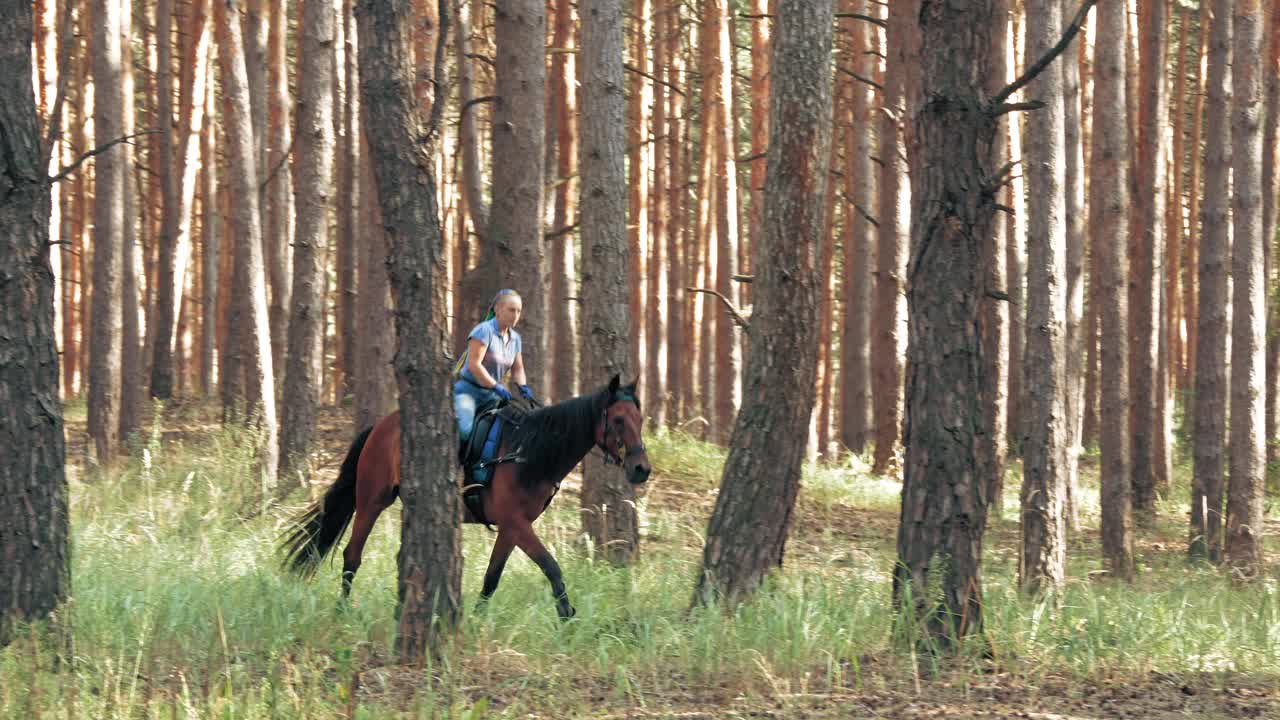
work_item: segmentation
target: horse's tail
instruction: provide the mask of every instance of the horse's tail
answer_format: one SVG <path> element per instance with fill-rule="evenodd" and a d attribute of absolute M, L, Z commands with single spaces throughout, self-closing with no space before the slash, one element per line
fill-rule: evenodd
<path fill-rule="evenodd" d="M 283 543 L 285 567 L 305 578 L 313 576 L 322 561 L 332 550 L 345 531 L 355 511 L 355 502 L 358 460 L 372 430 L 372 425 L 359 434 L 353 442 L 343 462 L 337 479 L 321 498 L 313 504 L 295 520 Z"/>

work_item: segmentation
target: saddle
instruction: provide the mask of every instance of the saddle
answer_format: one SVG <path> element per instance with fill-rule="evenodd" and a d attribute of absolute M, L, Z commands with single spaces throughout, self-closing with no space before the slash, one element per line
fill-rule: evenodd
<path fill-rule="evenodd" d="M 498 453 L 501 447 L 503 431 L 508 424 L 519 425 L 519 418 L 513 414 L 514 409 L 501 402 L 485 405 L 478 409 L 472 431 L 468 439 L 459 444 L 458 460 L 463 470 L 463 501 L 471 516 L 478 522 L 492 528 L 484 513 L 482 491 L 488 488 L 492 480 L 494 466 L 505 463 L 521 461 L 515 452 L 499 458 Z"/>

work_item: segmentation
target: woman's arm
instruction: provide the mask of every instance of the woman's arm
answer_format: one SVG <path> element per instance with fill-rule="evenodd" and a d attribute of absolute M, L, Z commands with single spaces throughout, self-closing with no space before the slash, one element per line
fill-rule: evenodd
<path fill-rule="evenodd" d="M 523 366 L 522 355 L 522 351 L 516 353 L 511 370 L 512 376 L 517 386 L 528 385 L 525 370 Z"/>
<path fill-rule="evenodd" d="M 487 346 L 485 342 L 473 337 L 468 340 L 468 352 L 467 367 L 477 383 L 486 388 L 491 388 L 499 384 L 483 366 L 482 362 L 487 352 Z"/>

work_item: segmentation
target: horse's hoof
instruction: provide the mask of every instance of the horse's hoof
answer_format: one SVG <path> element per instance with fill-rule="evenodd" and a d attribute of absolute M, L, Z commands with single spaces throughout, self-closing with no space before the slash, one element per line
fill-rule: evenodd
<path fill-rule="evenodd" d="M 572 618 L 576 615 L 576 610 L 573 606 L 566 603 L 558 608 L 559 620 L 566 621 Z"/>

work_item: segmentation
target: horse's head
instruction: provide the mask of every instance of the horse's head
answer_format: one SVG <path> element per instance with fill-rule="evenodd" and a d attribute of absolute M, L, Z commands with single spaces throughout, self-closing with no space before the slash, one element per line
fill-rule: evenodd
<path fill-rule="evenodd" d="M 643 418 L 634 382 L 626 386 L 621 386 L 619 376 L 615 374 L 604 394 L 604 409 L 595 431 L 596 444 L 602 449 L 607 461 L 621 465 L 628 481 L 637 485 L 646 482 L 651 472 L 651 468 L 642 436 Z"/>

